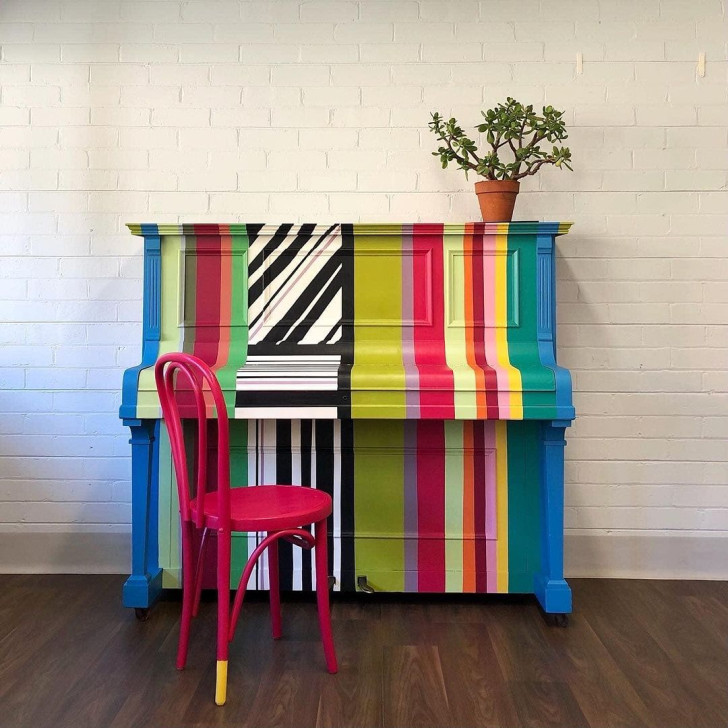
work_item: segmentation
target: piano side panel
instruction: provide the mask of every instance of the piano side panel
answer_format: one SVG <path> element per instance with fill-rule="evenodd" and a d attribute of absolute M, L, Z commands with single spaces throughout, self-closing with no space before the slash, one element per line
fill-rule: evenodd
<path fill-rule="evenodd" d="M 238 368 L 244 365 L 247 353 L 247 254 L 248 240 L 246 235 L 189 235 L 183 236 L 164 236 L 161 248 L 161 332 L 157 356 L 174 351 L 184 351 L 200 357 L 214 369 L 223 389 L 230 417 L 234 412 L 235 384 Z M 140 371 L 138 383 L 137 416 L 141 418 L 158 418 L 159 404 L 154 381 L 153 366 Z"/>

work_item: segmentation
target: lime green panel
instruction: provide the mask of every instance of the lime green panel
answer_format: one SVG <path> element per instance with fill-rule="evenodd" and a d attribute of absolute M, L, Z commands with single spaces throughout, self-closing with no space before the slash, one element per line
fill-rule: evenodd
<path fill-rule="evenodd" d="M 364 575 L 371 579 L 370 574 L 379 574 L 380 587 L 371 582 L 374 588 L 395 591 L 404 591 L 404 542 L 401 536 L 404 532 L 404 421 L 373 422 L 365 421 L 356 423 L 354 430 L 354 448 L 355 452 L 354 475 L 356 486 L 354 495 L 356 533 L 355 546 L 356 575 Z"/>
<path fill-rule="evenodd" d="M 352 402 L 352 417 L 372 416 L 390 418 L 406 416 L 405 401 L 405 377 L 402 354 L 402 245 L 401 234 L 375 235 L 358 240 L 354 225 L 354 300 L 355 320 L 354 365 L 351 372 Z M 371 408 L 386 404 L 381 413 L 372 414 Z M 386 402 L 382 400 L 382 391 L 387 391 Z M 364 407 L 364 411 L 358 412 L 357 407 Z"/>

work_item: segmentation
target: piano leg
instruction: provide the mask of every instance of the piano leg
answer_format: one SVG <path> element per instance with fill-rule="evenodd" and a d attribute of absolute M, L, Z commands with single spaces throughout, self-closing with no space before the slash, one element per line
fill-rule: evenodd
<path fill-rule="evenodd" d="M 535 576 L 534 590 L 542 608 L 548 614 L 566 615 L 572 611 L 572 599 L 571 590 L 563 576 L 564 499 L 564 467 L 565 429 L 570 423 L 566 421 L 542 422 L 541 441 L 541 496 L 540 500 L 542 533 L 541 550 L 541 572 Z"/>
<path fill-rule="evenodd" d="M 125 420 L 124 424 L 130 426 L 132 451 L 132 573 L 123 586 L 123 606 L 136 608 L 138 615 L 153 605 L 161 594 L 162 574 L 158 561 L 158 440 L 159 420 Z"/>

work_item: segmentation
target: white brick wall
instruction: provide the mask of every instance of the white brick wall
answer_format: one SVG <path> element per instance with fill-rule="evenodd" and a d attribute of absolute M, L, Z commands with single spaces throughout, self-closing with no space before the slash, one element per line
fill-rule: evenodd
<path fill-rule="evenodd" d="M 0 531 L 8 534 L 93 532 L 122 535 L 130 526 L 128 438 L 117 419 L 121 371 L 140 357 L 141 245 L 123 227 L 128 221 L 460 220 L 478 218 L 471 184 L 457 170 L 440 171 L 426 122 L 435 108 L 471 127 L 483 107 L 508 96 L 565 107 L 576 172 L 547 171 L 523 184 L 517 217 L 574 220 L 573 232 L 559 241 L 560 360 L 573 370 L 578 418 L 567 451 L 567 522 L 571 544 L 583 544 L 571 561 L 575 573 L 724 575 L 727 561 L 694 544 L 728 536 L 728 375 L 728 265 L 725 258 L 728 227 L 728 20 L 721 0 L 208 0 L 4 0 L 0 5 L 0 406 Z M 94 563 L 66 564 L 59 553 L 42 557 L 42 568 L 94 568 Z M 615 535 L 635 539 L 618 552 L 629 564 L 608 557 Z M 695 74 L 700 51 L 708 57 L 705 77 Z M 576 75 L 576 53 L 583 53 L 583 74 Z"/>

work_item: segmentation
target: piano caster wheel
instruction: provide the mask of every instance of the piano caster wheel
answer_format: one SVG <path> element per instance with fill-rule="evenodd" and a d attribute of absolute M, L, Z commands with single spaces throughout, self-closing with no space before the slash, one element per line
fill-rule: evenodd
<path fill-rule="evenodd" d="M 569 614 L 565 613 L 552 613 L 546 615 L 547 623 L 551 626 L 563 628 L 567 628 L 569 624 Z"/>
<path fill-rule="evenodd" d="M 366 576 L 357 576 L 357 590 L 368 594 L 372 594 L 376 592 L 368 583 Z"/>
<path fill-rule="evenodd" d="M 336 577 L 332 575 L 331 575 L 329 576 L 328 577 L 328 587 L 329 591 L 333 591 L 334 588 L 336 584 Z"/>
<path fill-rule="evenodd" d="M 135 608 L 135 616 L 138 621 L 145 622 L 149 619 L 149 608 Z"/>

